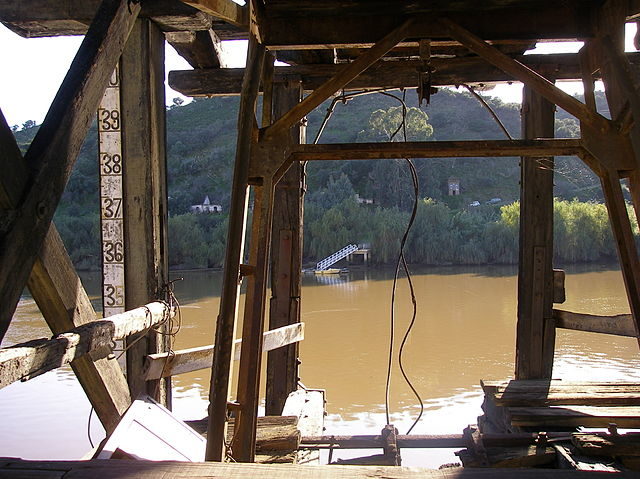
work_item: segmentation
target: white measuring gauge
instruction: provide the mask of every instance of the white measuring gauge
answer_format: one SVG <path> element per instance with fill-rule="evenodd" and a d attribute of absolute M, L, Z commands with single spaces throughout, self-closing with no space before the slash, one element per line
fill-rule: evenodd
<path fill-rule="evenodd" d="M 102 255 L 103 275 L 103 317 L 125 312 L 125 292 L 123 209 L 123 166 L 120 105 L 120 86 L 119 67 L 115 68 L 98 109 L 97 120 L 99 140 L 100 186 Z"/>

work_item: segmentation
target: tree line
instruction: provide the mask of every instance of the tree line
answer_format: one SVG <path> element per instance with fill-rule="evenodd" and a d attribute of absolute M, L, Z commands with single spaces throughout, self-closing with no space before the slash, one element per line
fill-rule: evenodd
<path fill-rule="evenodd" d="M 519 168 L 518 158 L 414 159 L 420 184 L 420 198 L 416 223 L 408 240 L 407 259 L 415 264 L 469 264 L 514 263 L 517 259 Z M 167 113 L 168 200 L 169 208 L 169 261 L 173 268 L 221 267 L 224 256 L 227 215 L 190 214 L 189 206 L 201 203 L 205 195 L 228 211 L 234 152 L 237 97 L 197 99 L 186 105 L 174 104 Z M 404 160 L 341 161 L 337 162 L 311 162 L 306 169 L 304 257 L 312 263 L 351 242 L 372 243 L 374 263 L 385 264 L 393 261 L 413 203 L 413 190 Z M 390 96 L 364 96 L 340 103 L 321 137 L 321 143 L 388 141 L 416 141 L 463 139 L 497 139 L 505 137 L 491 117 L 470 94 L 441 89 L 427 110 L 418 109 L 413 93 L 406 98 L 406 111 Z M 577 158 L 556 158 L 554 194 L 558 196 L 555 208 L 556 260 L 566 262 L 609 260 L 615 258 L 598 178 Z M 54 219 L 76 266 L 80 269 L 100 268 L 100 242 L 97 137 L 95 124 L 88 134 Z M 519 104 L 506 104 L 496 98 L 486 98 L 514 138 L 519 136 Z M 561 110 L 556 115 L 556 137 L 578 137 L 579 124 Z M 24 152 L 38 129 L 33 121 L 12 129 Z M 308 115 L 308 137 L 313 138 L 324 117 L 327 104 Z M 460 179 L 461 196 L 447 196 L 447 181 L 451 176 Z M 496 197 L 503 199 L 499 205 L 486 205 L 486 200 Z M 373 205 L 358 204 L 357 197 L 373 200 Z M 401 128 L 404 110 L 406 114 L 405 128 Z M 604 102 L 604 96 L 598 93 L 598 102 Z M 468 207 L 477 200 L 482 206 Z"/>

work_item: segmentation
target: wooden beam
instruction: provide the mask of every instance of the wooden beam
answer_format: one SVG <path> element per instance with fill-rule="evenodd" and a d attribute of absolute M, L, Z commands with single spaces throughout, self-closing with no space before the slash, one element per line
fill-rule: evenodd
<path fill-rule="evenodd" d="M 243 68 L 213 69 L 174 71 L 169 72 L 169 86 L 187 96 L 236 95 L 240 93 L 242 79 L 244 72 Z M 512 81 L 514 77 L 478 57 L 461 57 L 457 58 L 432 58 L 432 64 L 435 69 L 432 75 L 432 86 L 449 86 L 464 83 L 474 84 Z M 382 61 L 376 62 L 346 85 L 346 89 L 352 90 L 386 88 L 415 88 L 419 85 L 416 71 L 421 62 L 410 60 L 399 60 L 394 62 Z M 515 58 L 523 64 L 534 71 L 550 71 L 557 80 L 579 80 L 582 74 L 578 54 L 550 54 L 548 55 L 526 55 Z M 313 65 L 275 66 L 274 78 L 275 82 L 301 80 L 304 91 L 313 91 L 344 68 L 345 64 L 327 65 Z M 625 53 L 627 60 L 634 65 L 640 64 L 640 52 Z"/>
<path fill-rule="evenodd" d="M 146 359 L 145 370 L 145 380 L 153 380 L 203 369 L 210 368 L 213 360 L 214 352 L 214 345 L 205 346 L 149 355 Z M 263 333 L 263 352 L 273 351 L 288 345 L 304 340 L 304 323 L 296 323 Z M 240 356 L 242 340 L 238 339 L 234 341 L 234 349 L 233 360 L 238 361 Z"/>
<path fill-rule="evenodd" d="M 38 339 L 6 348 L 0 349 L 0 389 L 18 380 L 25 381 L 60 367 L 88 354 L 92 354 L 92 359 L 104 358 L 111 354 L 113 341 L 127 337 L 131 334 L 145 330 L 173 316 L 176 312 L 170 311 L 165 303 L 152 303 L 141 308 L 100 320 L 93 321 L 56 335 L 50 339 Z"/>
<path fill-rule="evenodd" d="M 367 15 L 344 15 L 341 7 L 333 12 L 302 17 L 296 11 L 276 16 L 272 15 L 266 18 L 264 43 L 271 50 L 368 47 L 404 20 L 408 15 L 399 11 L 395 4 L 392 11 L 376 14 L 367 9 Z M 588 9 L 564 4 L 540 4 L 530 8 L 511 8 L 484 10 L 474 8 L 464 12 L 447 12 L 452 20 L 468 29 L 472 29 L 481 37 L 488 40 L 580 40 L 594 36 L 594 28 Z M 410 14 L 416 20 L 407 38 L 414 39 L 429 38 L 437 41 L 448 37 L 446 29 L 438 20 L 439 15 L 429 14 Z"/>
<path fill-rule="evenodd" d="M 131 4 L 126 0 L 104 0 L 48 112 L 25 157 L 32 174 L 15 219 L 0 244 L 0 336 L 3 336 L 32 268 L 45 237 L 78 153 L 81 147 L 106 85 L 114 68 L 140 8 L 138 4 Z"/>
<path fill-rule="evenodd" d="M 256 430 L 259 401 L 259 392 L 262 357 L 262 335 L 266 304 L 266 290 L 268 279 L 269 256 L 271 240 L 272 212 L 275 185 L 272 178 L 262 178 L 263 184 L 254 188 L 254 204 L 251 231 L 249 262 L 255 270 L 247 279 L 242 335 L 244 345 L 241 355 L 238 376 L 237 398 L 239 405 L 236 411 L 236 429 L 234 440 L 231 445 L 234 459 L 240 462 L 255 462 L 255 452 Z"/>
<path fill-rule="evenodd" d="M 1 109 L 0 112 L 0 170 L 13 173 L 13 181 L 6 173 L 0 181 L 0 208 L 7 210 L 15 208 L 21 201 L 28 176 L 28 171 L 25 163 L 12 131 L 7 123 Z M 4 218 L 0 215 L 0 232 L 3 232 L 2 223 L 10 223 L 9 218 Z M 3 335 L 0 334 L 0 341 Z"/>
<path fill-rule="evenodd" d="M 195 69 L 214 68 L 223 68 L 226 66 L 220 40 L 213 30 L 209 29 L 210 30 L 174 32 L 169 32 L 165 34 L 166 40 L 176 51 L 181 56 Z"/>
<path fill-rule="evenodd" d="M 553 314 L 556 328 L 560 328 L 590 332 L 618 335 L 618 336 L 637 337 L 632 315 L 628 314 L 623 314 L 611 316 L 606 316 L 586 314 L 554 309 Z"/>
<path fill-rule="evenodd" d="M 553 83 L 521 63 L 507 56 L 472 33 L 449 19 L 441 19 L 442 24 L 446 27 L 451 37 L 458 41 L 497 67 L 510 74 L 516 79 L 524 83 L 551 102 L 561 107 L 581 121 L 602 132 L 610 130 L 610 121 L 596 112 L 591 110 L 587 106 L 568 94 L 556 87 Z"/>
<path fill-rule="evenodd" d="M 123 53 L 121 63 L 122 138 L 124 195 L 123 204 L 125 262 L 125 308 L 131 309 L 164 297 L 164 289 L 168 283 L 166 162 L 165 139 L 164 36 L 155 24 L 148 19 L 138 19 Z M 146 355 L 170 350 L 170 336 L 152 330 L 142 338 L 129 338 L 127 342 L 127 379 L 133 398 L 144 392 L 169 408 L 171 403 L 170 379 L 149 382 L 144 379 L 144 363 Z"/>
<path fill-rule="evenodd" d="M 601 182 L 612 230 L 614 236 L 628 300 L 634 321 L 636 336 L 640 345 L 640 338 L 637 334 L 640 330 L 640 262 L 627 210 L 627 206 L 623 195 L 618 175 L 613 175 L 608 172 L 604 172 L 601 177 Z"/>
<path fill-rule="evenodd" d="M 302 236 L 304 185 L 303 166 L 298 162 L 294 162 L 281 180 L 277 183 L 274 196 L 271 257 L 271 296 L 269 312 L 269 328 L 274 329 L 300 323 L 301 272 L 302 258 Z M 268 356 L 265 407 L 266 415 L 281 414 L 288 395 L 297 389 L 298 379 L 298 344 L 272 352 Z M 276 83 L 274 87 L 274 117 L 279 117 L 300 101 L 302 93 L 300 82 Z M 304 143 L 304 127 L 291 130 L 289 141 L 294 144 Z"/>
<path fill-rule="evenodd" d="M 233 25 L 247 29 L 249 25 L 249 21 L 248 8 L 240 5 L 230 0 L 182 0 L 182 2 Z"/>
<path fill-rule="evenodd" d="M 207 438 L 206 461 L 222 461 L 225 455 L 226 422 L 233 344 L 236 328 L 236 320 L 240 282 L 240 264 L 242 260 L 245 236 L 245 227 L 248 205 L 248 175 L 254 134 L 255 110 L 265 49 L 254 36 L 250 36 L 247 54 L 247 68 L 243 82 L 243 92 L 241 96 L 238 117 L 238 130 L 234 171 L 231 198 L 220 307 L 216 325 L 215 347 L 209 395 L 210 409 Z"/>
<path fill-rule="evenodd" d="M 516 379 L 535 379 L 550 378 L 552 373 L 555 341 L 555 329 L 552 316 L 553 296 L 554 287 L 552 262 L 553 258 L 553 190 L 554 156 L 537 159 L 524 156 L 521 161 L 520 202 L 519 260 L 518 275 L 518 313 L 515 370 Z M 525 84 L 523 94 L 522 117 L 522 136 L 526 139 L 539 138 L 553 138 L 555 128 L 555 106 Z"/>
<path fill-rule="evenodd" d="M 345 160 L 390 159 L 403 158 L 490 157 L 509 157 L 524 156 L 537 158 L 551 156 L 569 156 L 583 153 L 581 140 L 567 139 L 540 139 L 536 140 L 475 140 L 453 141 L 410 142 L 338 144 L 300 145 L 291 148 L 290 158 L 294 161 L 322 161 Z"/>
<path fill-rule="evenodd" d="M 413 20 L 407 20 L 389 33 L 354 61 L 344 68 L 294 107 L 282 116 L 273 124 L 264 130 L 264 139 L 273 138 L 285 132 L 328 98 L 346 85 L 378 60 L 406 36 Z"/>
<path fill-rule="evenodd" d="M 0 463 L 0 475 L 13 479 L 24 479 L 36 477 L 43 479 L 60 479 L 64 476 L 76 479 L 93 479 L 97 477 L 120 478 L 129 476 L 139 479 L 154 479 L 158 477 L 181 477 L 197 479 L 208 479 L 212 477 L 223 477 L 229 479 L 244 479 L 248 477 L 282 479 L 297 477 L 307 479 L 340 479 L 346 477 L 357 479 L 490 479 L 510 479 L 517 475 L 518 479 L 606 479 L 613 476 L 608 472 L 520 468 L 515 471 L 509 468 L 471 468 L 461 471 L 457 468 L 446 468 L 439 470 L 419 467 L 377 466 L 346 466 L 336 465 L 312 466 L 296 464 L 267 464 L 199 463 L 160 461 L 116 460 L 110 461 L 100 460 L 78 461 L 28 461 L 10 458 Z M 636 479 L 638 473 L 634 471 L 616 472 L 615 479 Z"/>
<path fill-rule="evenodd" d="M 58 334 L 95 321 L 98 317 L 68 255 L 54 224 L 52 223 L 32 269 L 27 285 L 34 299 L 53 333 Z M 131 403 L 131 398 L 125 377 L 118 363 L 107 359 L 100 359 L 93 361 L 87 355 L 72 361 L 71 366 L 104 427 L 109 432 L 113 431 Z"/>

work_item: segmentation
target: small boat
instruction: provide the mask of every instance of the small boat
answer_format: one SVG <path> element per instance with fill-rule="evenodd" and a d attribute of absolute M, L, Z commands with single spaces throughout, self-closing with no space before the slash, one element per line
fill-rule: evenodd
<path fill-rule="evenodd" d="M 323 275 L 330 274 L 338 274 L 342 271 L 338 268 L 328 268 L 330 269 L 320 270 L 315 270 L 315 274 L 319 274 Z"/>

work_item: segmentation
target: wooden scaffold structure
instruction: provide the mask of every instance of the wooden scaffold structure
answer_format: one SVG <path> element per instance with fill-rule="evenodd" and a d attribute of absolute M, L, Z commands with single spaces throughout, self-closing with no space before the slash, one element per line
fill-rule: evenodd
<path fill-rule="evenodd" d="M 304 162 L 369 159 L 521 156 L 521 211 L 515 380 L 551 380 L 556 327 L 640 337 L 640 263 L 621 183 L 626 181 L 636 212 L 640 201 L 640 100 L 637 71 L 640 54 L 624 52 L 624 25 L 640 17 L 640 3 L 634 0 L 573 0 L 553 3 L 536 0 L 491 0 L 484 2 L 359 2 L 355 0 L 248 0 L 244 7 L 229 0 L 128 0 L 24 2 L 0 1 L 0 21 L 22 36 L 85 34 L 85 38 L 34 141 L 23 157 L 4 118 L 0 119 L 0 251 L 0 339 L 4 336 L 26 284 L 56 337 L 0 350 L 0 387 L 70 363 L 108 434 L 114 430 L 134 399 L 142 393 L 171 408 L 170 375 L 205 367 L 212 367 L 205 460 L 251 463 L 256 459 L 260 373 L 263 353 L 268 350 L 266 414 L 281 415 L 288 397 L 298 388 L 298 342 L 302 337 L 300 311 Z M 175 311 L 168 296 L 164 67 L 165 38 L 195 69 L 169 73 L 169 85 L 188 96 L 240 95 L 236 151 L 220 311 L 216 321 L 215 345 L 205 350 L 178 352 L 169 358 L 166 329 Z M 512 81 L 524 83 L 522 139 L 305 145 L 305 117 L 330 97 L 346 90 L 416 88 L 426 100 L 434 87 Z M 51 221 L 96 110 L 102 112 L 103 130 L 120 131 L 123 162 L 121 209 L 109 210 L 122 219 L 124 270 L 121 313 L 99 320 Z M 558 310 L 553 305 L 564 301 L 564 275 L 553 269 L 553 174 L 554 156 L 578 155 L 601 180 L 632 314 L 613 318 Z M 101 474 L 118 477 L 132 471 L 143 477 L 180 474 L 199 478 L 208 474 L 322 477 L 377 474 L 382 477 L 459 477 L 455 471 L 439 473 L 392 468 L 364 469 L 318 468 L 311 472 L 303 466 L 268 466 L 224 464 L 185 464 L 136 462 L 36 463 L 0 459 L 0 474 L 28 475 L 30 471 L 71 471 L 79 477 Z M 249 40 L 245 69 L 225 68 L 219 42 L 233 39 Z M 554 139 L 554 108 L 560 107 L 580 120 L 580 139 Z M 584 41 L 580 54 L 522 55 L 538 41 Z M 230 399 L 241 281 L 246 283 L 237 391 Z M 117 69 L 120 107 L 113 111 L 99 105 Z M 585 89 L 584 103 L 557 88 L 556 80 L 581 79 Z M 596 110 L 594 81 L 604 81 L 611 120 Z M 112 341 L 127 341 L 126 376 L 110 354 Z M 524 470 L 520 476 L 582 477 L 581 472 Z M 230 412 L 235 416 L 233 442 L 226 443 Z M 250 189 L 254 199 L 251 223 L 247 224 Z M 248 263 L 243 263 L 246 230 L 249 235 Z M 262 92 L 262 116 L 259 123 L 255 113 Z M 484 477 L 487 473 L 465 471 L 465 477 Z M 491 477 L 507 477 L 509 471 L 491 471 Z M 394 432 L 387 448 L 395 450 Z M 288 63 L 288 67 L 275 66 L 276 59 Z"/>

